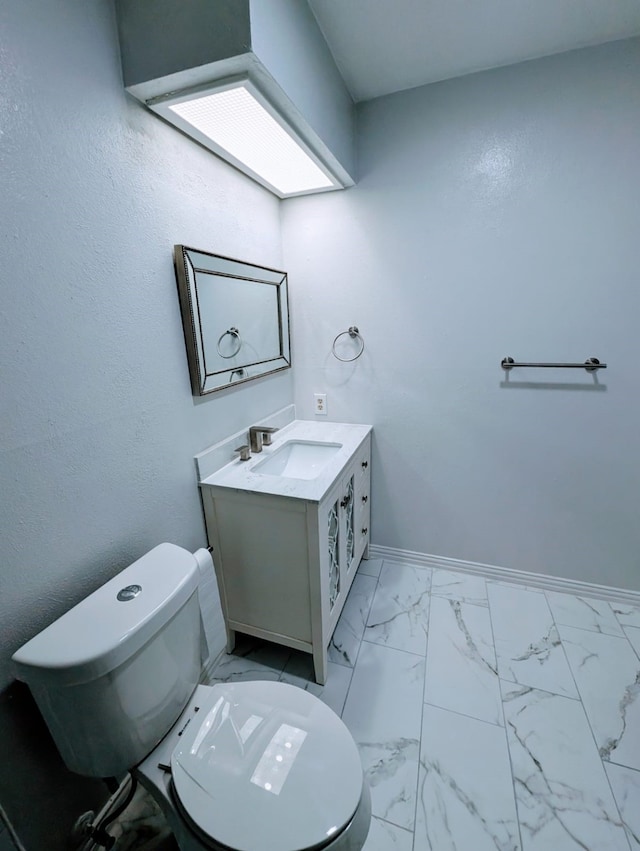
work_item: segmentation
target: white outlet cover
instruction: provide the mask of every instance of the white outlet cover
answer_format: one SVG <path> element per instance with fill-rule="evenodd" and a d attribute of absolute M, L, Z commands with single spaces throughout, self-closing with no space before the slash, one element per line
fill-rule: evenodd
<path fill-rule="evenodd" d="M 314 411 L 316 415 L 327 416 L 327 395 L 323 393 L 319 393 L 314 395 Z"/>

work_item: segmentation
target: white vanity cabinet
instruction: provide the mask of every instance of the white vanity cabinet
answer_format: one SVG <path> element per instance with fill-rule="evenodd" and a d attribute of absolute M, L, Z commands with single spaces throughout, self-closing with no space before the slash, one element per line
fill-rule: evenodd
<path fill-rule="evenodd" d="M 370 451 L 370 442 L 368 439 L 345 470 L 339 481 L 321 503 L 318 510 L 318 528 L 320 536 L 318 551 L 320 560 L 319 569 L 321 577 L 328 577 L 328 583 L 323 580 L 320 592 L 327 595 L 322 607 L 328 619 L 324 633 L 327 637 L 327 645 L 333 633 L 361 558 L 366 554 L 369 537 Z"/>
<path fill-rule="evenodd" d="M 319 500 L 201 483 L 202 496 L 209 540 L 213 553 L 228 639 L 227 650 L 233 650 L 236 631 L 260 637 L 311 653 L 317 682 L 324 685 L 327 672 L 327 649 L 360 561 L 367 552 L 370 522 L 370 436 L 368 432 Z"/>

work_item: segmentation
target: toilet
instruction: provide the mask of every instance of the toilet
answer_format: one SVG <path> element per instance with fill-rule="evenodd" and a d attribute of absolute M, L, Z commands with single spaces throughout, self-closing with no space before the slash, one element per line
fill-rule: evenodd
<path fill-rule="evenodd" d="M 341 719 L 318 698 L 295 686 L 272 681 L 232 682 L 208 686 L 199 684 L 202 663 L 207 651 L 198 596 L 200 570 L 213 565 L 206 549 L 194 553 L 164 542 L 136 561 L 20 648 L 13 656 L 16 676 L 29 686 L 65 763 L 73 771 L 90 777 L 119 778 L 131 771 L 160 805 L 182 851 L 304 851 L 359 851 L 365 844 L 371 816 L 369 791 L 355 742 Z"/>

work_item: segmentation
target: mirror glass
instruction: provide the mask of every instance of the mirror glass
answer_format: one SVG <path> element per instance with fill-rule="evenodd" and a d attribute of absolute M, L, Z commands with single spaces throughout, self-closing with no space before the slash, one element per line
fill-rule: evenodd
<path fill-rule="evenodd" d="M 205 395 L 291 366 L 287 278 L 286 273 L 179 245 L 175 245 L 174 258 L 193 394 Z"/>

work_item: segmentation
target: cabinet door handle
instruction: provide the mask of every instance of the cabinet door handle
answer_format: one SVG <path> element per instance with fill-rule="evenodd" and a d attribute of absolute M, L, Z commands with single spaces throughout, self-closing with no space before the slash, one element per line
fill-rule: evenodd
<path fill-rule="evenodd" d="M 362 468 L 364 469 L 368 468 L 368 461 L 363 461 L 362 464 Z"/>
<path fill-rule="evenodd" d="M 368 527 L 363 527 L 362 530 L 362 534 L 365 535 L 368 533 Z"/>
<path fill-rule="evenodd" d="M 365 495 L 363 496 L 362 497 L 362 502 L 365 503 L 368 501 L 368 497 L 369 496 Z"/>
<path fill-rule="evenodd" d="M 341 507 L 346 508 L 349 503 L 351 499 L 351 495 L 347 494 L 341 501 L 340 503 Z"/>

